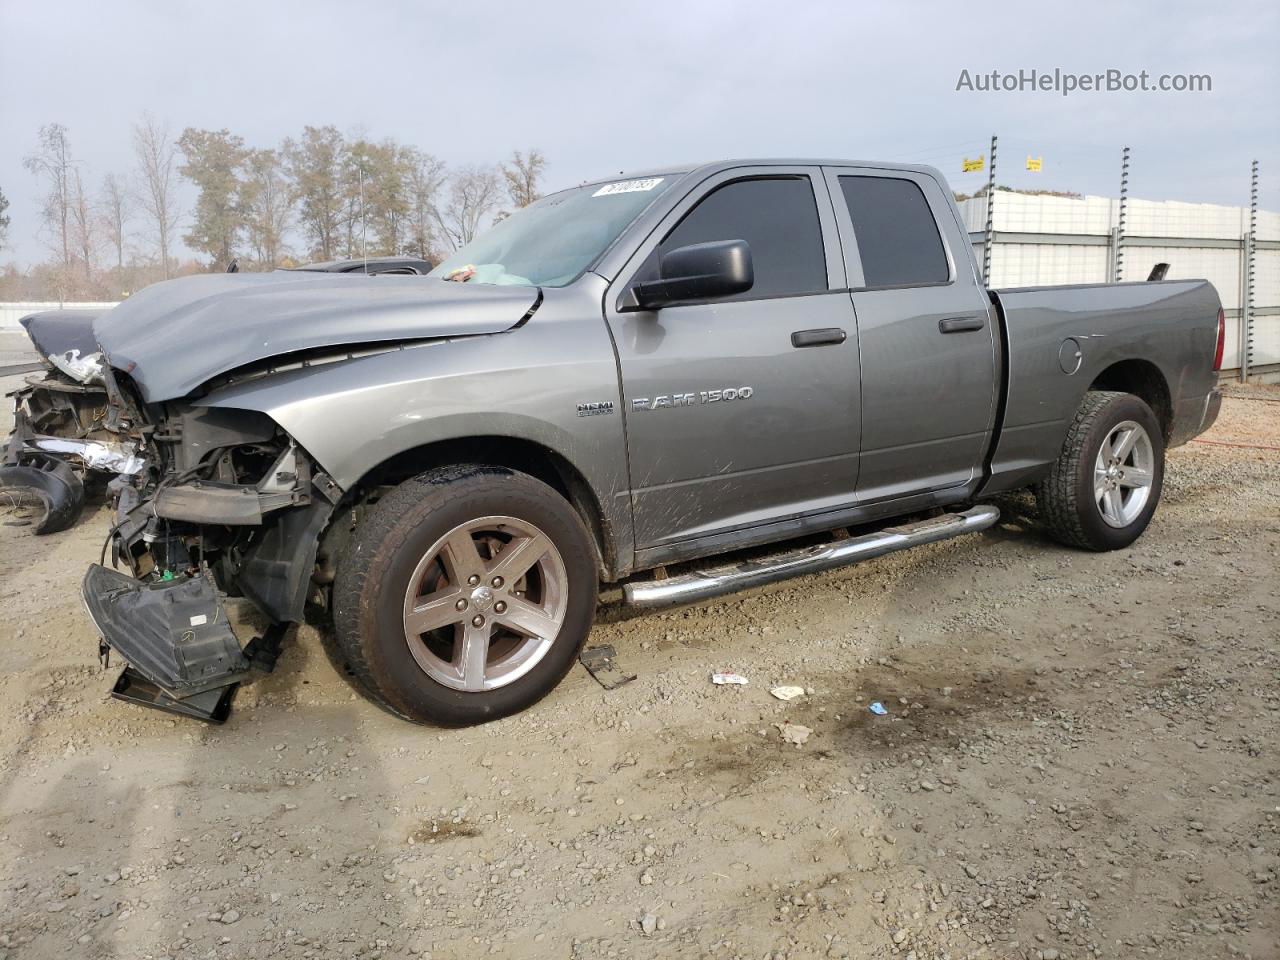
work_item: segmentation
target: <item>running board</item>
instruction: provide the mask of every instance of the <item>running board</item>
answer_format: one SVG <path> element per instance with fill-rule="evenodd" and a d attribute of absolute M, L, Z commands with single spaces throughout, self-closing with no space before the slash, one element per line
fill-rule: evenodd
<path fill-rule="evenodd" d="M 991 528 L 1001 515 L 997 506 L 981 505 L 959 513 L 949 514 L 910 524 L 886 528 L 874 533 L 826 544 L 801 548 L 757 559 L 700 570 L 664 579 L 627 583 L 622 589 L 628 606 L 651 609 L 698 601 L 792 577 L 825 571 L 902 550 Z"/>

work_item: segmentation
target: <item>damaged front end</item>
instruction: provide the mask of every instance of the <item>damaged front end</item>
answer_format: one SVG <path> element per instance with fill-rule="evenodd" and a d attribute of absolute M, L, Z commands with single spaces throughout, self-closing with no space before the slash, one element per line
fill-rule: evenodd
<path fill-rule="evenodd" d="M 148 287 L 93 321 L 92 336 L 104 358 L 105 424 L 128 422 L 128 438 L 135 441 L 141 469 L 113 479 L 117 517 L 98 564 L 83 580 L 83 596 L 108 652 L 113 650 L 129 664 L 114 695 L 216 722 L 224 717 L 235 687 L 273 663 L 286 625 L 302 621 L 309 599 L 326 603 L 341 550 L 363 508 L 366 480 L 346 475 L 337 483 L 280 420 L 260 409 L 252 395 L 260 388 L 332 377 L 335 381 L 379 354 L 399 354 L 422 345 L 500 333 L 520 327 L 543 299 L 538 287 L 464 285 L 420 277 L 380 277 L 278 272 L 188 276 Z M 274 626 L 245 646 L 229 623 L 225 597 L 247 599 Z M 332 437 L 304 422 L 309 442 L 333 450 Z M 333 430 L 349 435 L 353 425 L 340 418 Z M 387 430 L 387 423 L 371 420 L 371 432 Z M 432 363 L 425 351 L 413 359 Z"/>
<path fill-rule="evenodd" d="M 85 605 L 102 639 L 104 661 L 113 649 L 129 664 L 112 691 L 115 697 L 218 723 L 226 718 L 236 688 L 257 673 L 273 669 L 287 625 L 301 620 L 311 589 L 319 538 L 342 492 L 268 416 L 252 411 L 203 407 L 180 401 L 147 408 L 154 418 L 139 429 L 147 447 L 146 469 L 117 479 L 116 521 L 104 550 L 103 562 L 90 567 L 81 586 Z M 223 595 L 249 599 L 273 624 L 243 647 L 228 618 Z"/>

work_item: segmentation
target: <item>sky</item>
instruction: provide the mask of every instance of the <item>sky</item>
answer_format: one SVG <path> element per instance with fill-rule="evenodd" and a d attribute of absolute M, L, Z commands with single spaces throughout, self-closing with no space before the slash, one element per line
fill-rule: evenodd
<path fill-rule="evenodd" d="M 0 0 L 0 190 L 11 200 L 9 242 L 0 259 L 25 264 L 45 258 L 49 238 L 39 236 L 39 184 L 22 165 L 43 123 L 64 123 L 87 183 L 132 169 L 130 126 L 147 111 L 173 127 L 228 128 L 254 146 L 272 146 L 307 125 L 332 124 L 347 132 L 411 143 L 452 164 L 495 163 L 517 148 L 537 147 L 548 157 L 547 189 L 647 167 L 739 157 L 820 157 L 929 163 L 940 167 L 957 190 L 971 191 L 984 184 L 986 173 L 961 174 L 961 160 L 987 152 L 990 135 L 1000 135 L 998 181 L 1010 185 L 1116 196 L 1122 146 L 1132 147 L 1131 196 L 1247 205 L 1250 161 L 1260 161 L 1263 209 L 1280 210 L 1280 6 L 1273 2 L 1000 3 L 711 2 L 585 3 L 550 0 L 476 3 L 190 0 Z M 1211 75 L 1211 92 L 981 92 L 956 89 L 962 75 L 1048 71 Z M 1044 157 L 1041 173 L 1025 171 L 1026 155 Z"/>

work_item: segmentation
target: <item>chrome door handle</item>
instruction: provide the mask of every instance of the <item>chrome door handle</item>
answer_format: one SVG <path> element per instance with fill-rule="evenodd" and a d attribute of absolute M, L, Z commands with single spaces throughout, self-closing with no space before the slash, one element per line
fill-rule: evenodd
<path fill-rule="evenodd" d="M 960 317 L 940 320 L 938 325 L 940 333 L 945 334 L 981 330 L 986 323 L 982 317 Z"/>

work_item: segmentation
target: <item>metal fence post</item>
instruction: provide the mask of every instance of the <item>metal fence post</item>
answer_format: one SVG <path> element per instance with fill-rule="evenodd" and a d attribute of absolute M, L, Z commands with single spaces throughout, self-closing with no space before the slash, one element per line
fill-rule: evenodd
<path fill-rule="evenodd" d="M 995 191 L 996 156 L 997 148 L 997 136 L 993 134 L 991 140 L 988 184 L 987 189 L 987 205 L 984 244 L 982 275 L 984 286 L 990 286 L 993 236 L 993 214 Z"/>
<path fill-rule="evenodd" d="M 1259 163 L 1255 159 L 1251 165 L 1251 182 L 1249 230 L 1245 239 L 1245 293 L 1242 305 L 1242 323 L 1241 382 L 1247 382 L 1248 374 L 1254 359 L 1254 305 L 1256 270 L 1256 241 L 1259 182 Z"/>
<path fill-rule="evenodd" d="M 1123 274 L 1123 251 L 1126 224 L 1128 183 L 1130 156 L 1130 146 L 1124 146 L 1122 154 L 1122 164 L 1118 221 L 1115 237 L 1114 266 L 1113 282 L 1121 282 Z"/>

